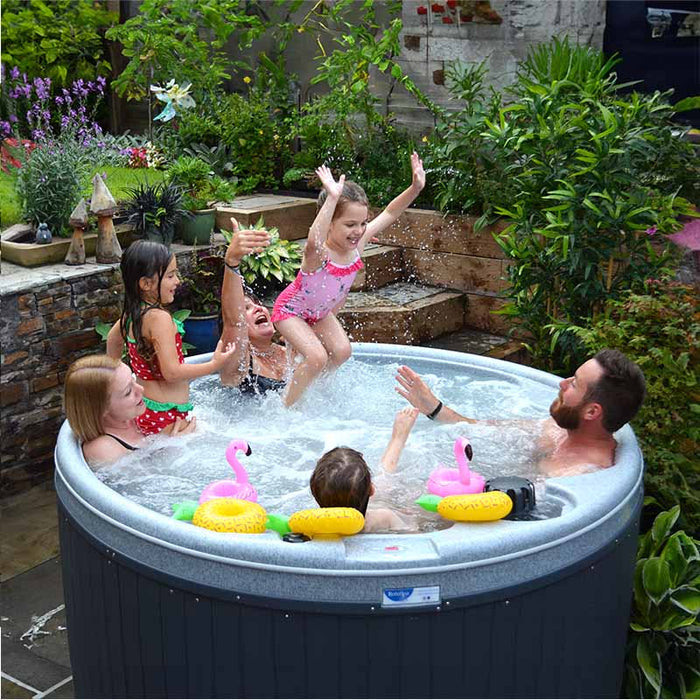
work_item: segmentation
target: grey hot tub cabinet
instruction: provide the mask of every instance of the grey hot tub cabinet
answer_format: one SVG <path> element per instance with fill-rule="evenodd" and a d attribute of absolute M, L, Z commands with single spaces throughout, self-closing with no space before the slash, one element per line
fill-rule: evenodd
<path fill-rule="evenodd" d="M 562 517 L 544 521 L 457 524 L 444 531 L 406 536 L 364 535 L 339 540 L 288 544 L 272 532 L 257 536 L 214 533 L 163 517 L 116 494 L 91 473 L 67 424 L 62 427 L 56 450 L 56 481 L 71 660 L 76 694 L 85 697 L 619 697 L 642 493 L 642 459 L 630 427 L 620 431 L 617 465 L 602 472 L 548 481 L 548 496 L 563 503 Z M 423 348 L 357 344 L 354 356 L 397 361 L 424 360 L 462 364 L 527 377 L 555 386 L 556 378 L 538 371 L 489 359 Z M 419 605 L 405 605 L 411 588 Z"/>

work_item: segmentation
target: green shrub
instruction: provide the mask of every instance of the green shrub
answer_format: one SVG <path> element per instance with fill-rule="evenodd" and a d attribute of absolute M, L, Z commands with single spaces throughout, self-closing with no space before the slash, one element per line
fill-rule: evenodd
<path fill-rule="evenodd" d="M 282 150 L 288 148 L 288 139 L 273 116 L 268 102 L 253 95 L 247 98 L 241 95 L 234 94 L 225 97 L 218 109 L 217 118 L 221 125 L 221 142 L 230 148 L 234 174 L 247 184 L 241 190 L 250 191 L 259 187 L 274 187 L 278 184 L 281 174 L 280 161 Z"/>
<path fill-rule="evenodd" d="M 71 212 L 82 196 L 89 172 L 81 147 L 71 139 L 46 144 L 33 150 L 17 173 L 16 190 L 21 204 L 23 220 L 36 225 L 45 221 L 54 236 L 69 235 L 68 224 Z"/>
<path fill-rule="evenodd" d="M 108 11 L 107 3 L 90 0 L 52 0 L 48 2 L 40 0 L 4 0 L 2 4 L 2 24 L 3 32 L 2 61 L 5 66 L 16 66 L 31 79 L 37 77 L 49 77 L 55 86 L 64 86 L 75 79 L 93 80 L 98 76 L 110 76 L 111 66 L 105 54 L 104 29 L 118 21 L 117 13 Z"/>
<path fill-rule="evenodd" d="M 262 215 L 252 228 L 267 230 L 271 238 L 270 244 L 259 253 L 245 256 L 241 261 L 240 270 L 247 285 L 251 287 L 256 293 L 262 294 L 270 288 L 276 288 L 294 280 L 300 267 L 302 255 L 301 246 L 295 242 L 280 239 L 277 227 L 266 228 Z M 231 241 L 232 233 L 227 231 L 222 231 L 228 242 Z"/>
<path fill-rule="evenodd" d="M 170 165 L 167 171 L 167 176 L 170 181 L 184 190 L 182 203 L 185 208 L 191 211 L 206 209 L 211 201 L 230 201 L 235 193 L 234 185 L 220 177 L 211 173 L 209 164 L 199 158 L 188 156 L 181 156 Z"/>
<path fill-rule="evenodd" d="M 681 531 L 672 532 L 679 516 L 679 506 L 658 515 L 649 531 L 640 538 L 634 582 L 634 594 L 627 653 L 625 681 L 625 695 L 630 698 L 656 698 L 660 697 L 695 698 L 700 696 L 700 643 L 698 617 L 700 610 L 700 563 L 699 542 Z"/>
<path fill-rule="evenodd" d="M 619 300 L 609 300 L 597 318 L 586 328 L 576 327 L 572 330 L 591 354 L 605 347 L 617 348 L 638 364 L 646 376 L 647 394 L 643 405 L 633 424 L 646 461 L 645 484 L 646 492 L 664 510 L 680 503 L 683 515 L 683 525 L 691 532 L 700 532 L 700 400 L 700 303 L 693 288 L 672 282 L 649 280 L 643 293 L 626 292 Z"/>
<path fill-rule="evenodd" d="M 495 94 L 484 95 L 481 67 L 455 67 L 450 74 L 454 93 L 465 102 L 464 110 L 438 129 L 428 168 L 438 168 L 438 204 L 483 215 L 478 224 L 485 225 L 494 213 L 503 216 L 512 224 L 496 239 L 513 263 L 507 267 L 509 304 L 502 310 L 529 339 L 529 348 L 537 366 L 568 371 L 583 359 L 581 345 L 568 326 L 582 323 L 602 307 L 608 297 L 616 297 L 629 288 L 638 288 L 646 277 L 655 277 L 670 261 L 662 249 L 651 247 L 647 230 L 671 231 L 678 228 L 678 215 L 687 204 L 679 195 L 695 198 L 700 172 L 692 145 L 682 138 L 666 93 L 621 95 L 614 68 L 618 58 L 607 59 L 599 50 L 556 40 L 534 48 L 519 66 L 515 83 L 508 90 L 507 103 Z"/>

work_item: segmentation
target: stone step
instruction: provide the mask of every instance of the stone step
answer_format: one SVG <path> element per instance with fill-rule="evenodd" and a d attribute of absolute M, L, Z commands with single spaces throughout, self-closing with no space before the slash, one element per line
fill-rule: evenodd
<path fill-rule="evenodd" d="M 445 334 L 423 343 L 424 346 L 486 356 L 516 362 L 522 364 L 529 364 L 527 352 L 520 341 L 509 339 L 505 337 L 469 328 L 465 328 L 454 332 Z"/>
<path fill-rule="evenodd" d="M 219 203 L 216 208 L 216 227 L 222 230 L 232 230 L 231 217 L 235 217 L 241 228 L 255 225 L 262 215 L 266 227 L 277 227 L 281 238 L 285 240 L 297 240 L 308 236 L 309 229 L 315 218 L 317 211 L 315 199 L 274 195 L 250 195 L 237 198 L 230 203 Z"/>
<path fill-rule="evenodd" d="M 458 330 L 465 325 L 466 295 L 458 292 L 404 282 L 399 282 L 372 291 L 352 292 L 338 316 L 350 339 L 356 342 L 377 342 L 416 345 L 445 333 Z"/>
<path fill-rule="evenodd" d="M 357 275 L 351 289 L 353 291 L 361 291 L 374 290 L 406 279 L 406 270 L 401 248 L 393 246 L 387 246 L 368 244 L 363 254 L 364 267 Z"/>

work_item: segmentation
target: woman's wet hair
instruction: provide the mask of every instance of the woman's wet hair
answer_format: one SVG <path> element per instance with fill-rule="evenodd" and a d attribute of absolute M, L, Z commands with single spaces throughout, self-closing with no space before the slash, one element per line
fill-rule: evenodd
<path fill-rule="evenodd" d="M 370 471 L 361 453 L 351 448 L 345 447 L 338 447 L 327 452 L 319 459 L 310 480 L 310 485 L 312 493 L 320 507 L 348 507 L 357 509 L 365 516 L 371 492 L 372 483 Z"/>
<path fill-rule="evenodd" d="M 160 243 L 149 241 L 139 240 L 128 247 L 124 253 L 120 265 L 124 287 L 124 301 L 120 324 L 122 335 L 126 342 L 127 334 L 132 336 L 136 343 L 137 352 L 146 360 L 151 360 L 154 354 L 154 349 L 144 338 L 142 332 L 142 322 L 144 313 L 151 307 L 142 308 L 143 301 L 141 297 L 140 280 L 145 277 L 150 278 L 157 275 L 158 300 L 156 306 L 160 306 L 160 289 L 161 283 L 173 256 L 166 246 Z"/>
<path fill-rule="evenodd" d="M 340 216 L 348 203 L 357 203 L 369 207 L 368 197 L 362 187 L 353 181 L 345 181 L 342 193 L 337 202 L 332 219 L 334 220 Z M 317 202 L 317 206 L 319 211 L 327 199 L 327 193 L 324 188 L 320 193 Z"/>
<path fill-rule="evenodd" d="M 64 410 L 68 421 L 75 435 L 84 443 L 105 434 L 102 421 L 109 406 L 111 386 L 115 373 L 121 362 L 106 355 L 91 355 L 79 359 L 72 363 L 67 372 L 64 384 Z"/>

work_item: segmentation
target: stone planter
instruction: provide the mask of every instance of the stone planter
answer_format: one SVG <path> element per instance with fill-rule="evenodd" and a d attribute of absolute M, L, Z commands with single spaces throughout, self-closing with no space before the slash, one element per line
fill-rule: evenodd
<path fill-rule="evenodd" d="M 70 246 L 71 238 L 54 238 L 50 244 L 34 244 L 34 233 L 30 224 L 17 224 L 4 231 L 0 237 L 0 252 L 3 260 L 25 267 L 33 267 L 41 265 L 63 262 Z M 127 247 L 135 238 L 134 228 L 123 223 L 114 227 L 120 244 L 123 248 Z M 94 232 L 84 234 L 85 251 L 87 256 L 95 256 L 98 234 Z"/>

